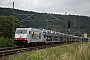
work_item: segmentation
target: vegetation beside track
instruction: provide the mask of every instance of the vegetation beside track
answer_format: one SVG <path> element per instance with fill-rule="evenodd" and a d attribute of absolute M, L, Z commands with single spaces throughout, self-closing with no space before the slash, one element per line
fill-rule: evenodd
<path fill-rule="evenodd" d="M 30 52 L 26 52 L 22 51 L 23 52 L 16 55 L 12 55 L 7 58 L 7 60 L 90 60 L 90 43 L 79 42 L 75 42 L 75 43 L 63 45 L 50 48 L 42 49 L 43 50 L 38 50 Z"/>
<path fill-rule="evenodd" d="M 13 46 L 14 44 L 13 43 L 13 39 L 6 38 L 2 37 L 0 37 L 0 48 L 9 47 Z"/>

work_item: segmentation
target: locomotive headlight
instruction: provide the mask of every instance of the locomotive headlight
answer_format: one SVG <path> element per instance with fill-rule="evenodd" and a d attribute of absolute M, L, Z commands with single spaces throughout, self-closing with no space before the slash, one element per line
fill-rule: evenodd
<path fill-rule="evenodd" d="M 24 40 L 27 40 L 27 38 L 24 38 Z"/>
<path fill-rule="evenodd" d="M 14 40 L 17 40 L 17 38 L 14 38 Z"/>

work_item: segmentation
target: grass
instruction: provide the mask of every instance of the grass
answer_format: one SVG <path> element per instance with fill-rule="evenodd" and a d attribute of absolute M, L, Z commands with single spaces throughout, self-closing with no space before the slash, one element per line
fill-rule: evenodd
<path fill-rule="evenodd" d="M 29 52 L 21 51 L 23 52 L 15 55 L 12 55 L 7 58 L 7 60 L 90 60 L 90 43 L 79 42 L 75 42 L 75 43 L 63 45 L 55 47 L 48 48 L 40 50 L 32 51 L 33 52 Z"/>

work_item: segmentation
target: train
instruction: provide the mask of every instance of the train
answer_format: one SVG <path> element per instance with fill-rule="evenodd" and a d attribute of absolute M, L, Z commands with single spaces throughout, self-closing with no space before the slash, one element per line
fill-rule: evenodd
<path fill-rule="evenodd" d="M 60 43 L 64 43 L 77 42 L 84 41 L 82 42 L 87 42 L 90 40 L 88 38 L 80 37 L 81 36 L 76 36 L 68 34 L 66 34 L 54 31 L 41 28 L 37 29 L 38 28 L 34 28 L 28 27 L 30 28 L 16 28 L 15 34 L 14 41 L 15 44 L 20 46 L 21 45 L 34 45 L 43 44 L 47 44 Z"/>

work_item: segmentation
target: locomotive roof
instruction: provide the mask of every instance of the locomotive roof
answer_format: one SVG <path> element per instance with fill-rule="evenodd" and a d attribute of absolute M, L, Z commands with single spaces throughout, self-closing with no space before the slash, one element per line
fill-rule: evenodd
<path fill-rule="evenodd" d="M 31 30 L 33 28 L 16 28 L 19 30 Z"/>

